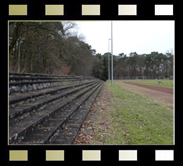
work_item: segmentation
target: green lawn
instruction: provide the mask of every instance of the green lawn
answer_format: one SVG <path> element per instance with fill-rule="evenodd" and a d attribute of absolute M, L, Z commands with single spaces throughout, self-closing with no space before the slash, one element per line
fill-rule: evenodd
<path fill-rule="evenodd" d="M 173 80 L 167 80 L 159 79 L 161 80 L 150 79 L 152 80 L 149 79 L 145 80 L 147 79 L 142 80 L 144 79 L 137 79 L 133 80 L 121 80 L 124 81 L 133 82 L 145 84 L 155 85 L 159 86 L 172 87 L 173 87 Z M 160 85 L 158 84 L 158 81 L 161 81 L 163 83 Z M 116 81 L 118 81 L 117 79 Z"/>
<path fill-rule="evenodd" d="M 107 111 L 106 116 L 112 126 L 108 131 L 109 135 L 113 135 L 113 137 L 105 137 L 102 141 L 106 144 L 130 144 L 147 145 L 145 144 L 152 145 L 173 145 L 173 110 L 169 109 L 165 103 L 155 102 L 148 98 L 134 92 L 128 90 L 118 85 L 114 81 L 114 85 L 112 87 L 110 83 L 106 83 L 110 92 L 111 90 L 115 100 L 112 104 L 112 109 L 108 113 Z M 99 132 L 95 134 L 100 134 Z"/>

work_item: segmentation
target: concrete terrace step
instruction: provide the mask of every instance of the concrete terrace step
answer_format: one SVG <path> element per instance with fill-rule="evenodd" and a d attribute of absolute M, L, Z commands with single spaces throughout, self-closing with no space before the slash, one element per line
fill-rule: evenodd
<path fill-rule="evenodd" d="M 74 141 L 84 121 L 92 106 L 103 85 L 103 83 L 102 83 L 99 88 L 98 87 L 94 94 L 93 92 L 89 97 L 75 113 L 70 117 L 64 127 L 59 129 L 58 130 L 54 136 L 50 139 L 49 144 L 72 144 Z"/>
<path fill-rule="evenodd" d="M 25 82 L 25 85 L 23 82 L 17 83 L 15 84 L 17 85 L 9 85 L 9 95 L 12 95 L 14 93 L 23 93 L 31 91 L 39 90 L 48 88 L 53 87 L 64 85 L 68 85 L 70 84 L 82 82 L 86 82 L 87 81 L 77 80 L 71 80 L 69 81 L 65 81 L 49 82 Z"/>
<path fill-rule="evenodd" d="M 9 78 L 9 82 L 16 81 L 20 81 L 25 80 L 23 81 L 28 80 L 36 80 L 34 81 L 41 80 L 57 80 L 61 79 L 59 80 L 64 79 L 84 79 L 81 77 L 34 77 L 20 76 L 13 76 Z"/>
<path fill-rule="evenodd" d="M 16 86 L 21 85 L 34 84 L 47 83 L 62 82 L 75 81 L 79 81 L 83 79 L 73 79 L 75 78 L 67 79 L 69 78 L 65 79 L 53 80 L 47 79 L 49 80 L 38 80 L 32 81 L 32 78 L 31 81 L 29 81 L 30 79 L 28 81 L 26 80 L 27 81 L 22 81 L 22 80 L 18 82 L 9 82 L 9 86 Z"/>
<path fill-rule="evenodd" d="M 94 79 L 93 77 L 89 76 L 77 76 L 67 75 L 59 76 L 55 75 L 39 74 L 31 74 L 15 73 L 9 73 L 9 79 L 11 83 L 11 80 L 22 80 L 26 79 L 29 80 L 33 79 L 37 80 L 41 79 L 39 80 L 47 79 L 45 80 L 50 79 L 50 80 L 53 79 L 86 79 L 84 80 L 89 79 Z"/>
<path fill-rule="evenodd" d="M 83 77 L 81 78 L 85 77 L 85 76 L 81 76 L 71 75 L 54 75 L 44 74 L 40 74 L 36 73 L 38 74 L 34 73 L 9 73 L 9 77 L 47 77 L 51 78 L 52 77 L 60 78 L 73 77 Z M 92 77 L 90 76 L 86 76 L 87 77 Z"/>
<path fill-rule="evenodd" d="M 100 90 L 103 85 L 103 81 L 93 77 L 87 76 L 63 76 L 40 74 L 33 74 L 27 73 L 23 74 L 15 73 L 9 73 L 9 108 L 8 112 L 9 120 L 9 134 L 8 138 L 9 140 L 9 144 L 54 144 L 56 143 L 71 144 L 74 139 L 84 120 L 92 104 Z"/>
<path fill-rule="evenodd" d="M 55 113 L 60 110 L 63 110 L 64 107 L 68 107 L 66 106 L 71 103 L 76 99 L 93 88 L 100 83 L 96 83 L 88 87 L 83 88 L 83 89 L 67 97 L 63 100 L 53 105 L 46 107 L 45 109 L 38 112 L 35 112 L 29 116 L 26 117 L 16 122 L 10 122 L 9 131 L 10 131 L 9 136 L 9 140 L 10 144 L 17 141 L 20 137 L 21 140 L 22 135 L 24 138 L 25 133 L 26 133 L 30 130 L 31 130 L 46 119 L 53 115 Z"/>
<path fill-rule="evenodd" d="M 85 85 L 79 86 L 81 87 L 76 87 L 70 90 L 64 91 L 64 92 L 52 95 L 51 96 L 47 98 L 39 99 L 39 101 L 34 101 L 24 104 L 16 106 L 18 107 L 13 108 L 9 108 L 9 117 L 10 119 L 14 118 L 23 114 L 39 108 L 44 106 L 44 105 L 59 99 L 60 98 L 64 97 L 65 96 L 69 95 L 79 90 L 85 88 L 83 87 L 87 87 L 93 84 L 97 84 L 95 82 L 93 83 L 92 81 L 92 83 Z"/>
<path fill-rule="evenodd" d="M 64 110 L 58 112 L 54 115 L 53 116 L 48 118 L 48 120 L 44 123 L 36 127 L 35 130 L 34 130 L 28 134 L 26 138 L 21 141 L 20 144 L 44 144 L 49 143 L 49 141 L 56 133 L 57 135 L 57 130 L 63 126 L 69 119 L 82 105 L 101 85 L 100 83 L 99 85 L 98 85 L 91 89 L 79 98 L 74 101 Z M 75 134 L 77 134 L 76 132 Z"/>
<path fill-rule="evenodd" d="M 75 79 L 77 80 L 69 80 L 53 81 L 37 81 L 33 82 L 35 81 L 17 82 L 13 82 L 9 83 L 9 93 L 10 95 L 14 93 L 24 93 L 28 91 L 33 91 L 47 88 L 51 87 L 60 86 L 58 85 L 63 85 L 71 83 L 84 82 L 81 80 Z"/>
<path fill-rule="evenodd" d="M 94 81 L 88 81 L 83 83 L 79 83 L 67 85 L 63 86 L 65 85 L 63 85 L 50 88 L 43 89 L 41 90 L 33 91 L 22 93 L 15 93 L 9 96 L 9 103 L 10 105 L 18 103 L 24 101 L 26 102 L 27 100 L 36 98 L 37 97 L 43 96 L 49 94 L 53 94 L 62 90 L 65 90 L 76 87 L 83 85 L 88 84 Z"/>
<path fill-rule="evenodd" d="M 28 74 L 24 74 L 12 73 L 10 74 L 9 75 L 9 93 L 10 95 L 14 93 L 24 93 L 29 91 L 33 91 L 47 88 L 51 87 L 73 83 L 84 82 L 89 81 L 96 80 L 95 78 L 91 77 L 72 76 L 54 76 L 42 75 Z"/>

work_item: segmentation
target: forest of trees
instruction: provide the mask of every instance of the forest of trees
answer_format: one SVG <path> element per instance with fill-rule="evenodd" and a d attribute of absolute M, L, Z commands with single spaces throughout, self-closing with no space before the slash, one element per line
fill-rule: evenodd
<path fill-rule="evenodd" d="M 108 53 L 103 54 L 96 54 L 96 51 L 91 48 L 91 46 L 83 41 L 82 37 L 76 35 L 71 33 L 70 30 L 76 27 L 76 24 L 72 22 L 9 22 L 9 72 L 24 73 L 40 73 L 45 74 L 68 75 L 72 75 L 93 76 L 104 80 L 108 80 Z M 152 52 L 148 54 L 139 55 L 135 52 L 130 53 L 128 57 L 125 53 L 122 53 L 113 57 L 113 64 L 114 68 L 113 70 L 114 78 L 119 78 L 123 76 L 145 76 L 162 77 L 168 75 L 173 75 L 173 53 L 168 50 L 166 54 L 156 52 Z"/>
<path fill-rule="evenodd" d="M 128 57 L 125 53 L 121 53 L 117 56 L 113 55 L 113 75 L 114 79 L 125 78 L 135 78 L 141 76 L 146 76 L 146 78 L 163 78 L 166 76 L 172 76 L 173 74 L 173 55 L 171 51 L 167 51 L 166 54 L 164 54 L 156 52 L 152 52 L 148 54 L 145 54 L 139 55 L 135 52 L 131 52 Z M 106 53 L 104 55 L 98 54 L 95 56 L 99 59 L 96 62 L 93 74 L 98 77 L 105 80 L 108 79 L 108 54 L 111 56 L 111 53 Z M 111 65 L 111 60 L 110 62 L 110 67 Z"/>
<path fill-rule="evenodd" d="M 92 62 L 94 58 L 92 53 L 91 46 L 84 42 L 76 35 L 71 35 L 68 31 L 76 26 L 74 23 L 70 22 L 15 22 L 10 22 L 9 25 L 9 72 L 28 73 L 58 74 L 59 75 L 63 74 L 82 75 L 91 75 Z"/>

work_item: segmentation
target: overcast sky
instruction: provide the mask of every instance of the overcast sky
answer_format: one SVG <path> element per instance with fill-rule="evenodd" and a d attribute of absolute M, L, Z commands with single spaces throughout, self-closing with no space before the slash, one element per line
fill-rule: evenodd
<path fill-rule="evenodd" d="M 113 54 L 117 56 L 120 52 L 129 55 L 130 52 L 137 52 L 138 54 L 149 53 L 153 51 L 157 51 L 160 53 L 165 53 L 169 50 L 172 50 L 174 54 L 174 21 L 113 21 Z M 111 42 L 107 39 L 111 39 L 111 21 L 76 21 L 78 26 L 77 30 L 79 35 L 85 36 L 84 41 L 90 45 L 96 50 L 96 54 L 97 53 L 105 54 L 104 53 L 108 52 L 108 40 L 110 43 L 109 51 L 111 52 Z"/>

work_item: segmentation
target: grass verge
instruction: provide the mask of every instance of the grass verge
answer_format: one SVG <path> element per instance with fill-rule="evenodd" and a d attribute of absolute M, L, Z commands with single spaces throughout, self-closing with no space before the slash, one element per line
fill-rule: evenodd
<path fill-rule="evenodd" d="M 144 96 L 141 95 L 126 89 L 114 83 L 112 87 L 108 82 L 107 84 L 109 92 L 110 90 L 114 97 L 114 102 L 113 100 L 111 111 L 106 112 L 105 117 L 112 127 L 107 130 L 107 136 L 102 138 L 102 142 L 105 144 L 127 144 L 150 145 L 173 145 L 173 111 L 170 109 L 168 109 L 166 104 L 159 102 L 153 101 Z M 100 134 L 100 130 L 96 130 L 96 138 Z M 99 123 L 97 125 L 99 128 Z"/>

